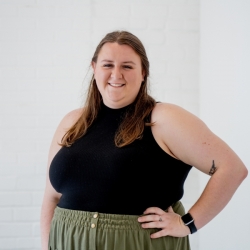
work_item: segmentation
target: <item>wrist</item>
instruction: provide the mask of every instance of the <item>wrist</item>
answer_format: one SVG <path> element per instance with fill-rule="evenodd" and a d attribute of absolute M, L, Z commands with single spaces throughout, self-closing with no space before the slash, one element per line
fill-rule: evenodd
<path fill-rule="evenodd" d="M 189 229 L 191 234 L 195 233 L 197 230 L 197 229 L 194 223 L 194 220 L 190 213 L 186 213 L 188 214 L 183 215 L 181 218 L 185 226 L 187 226 Z"/>

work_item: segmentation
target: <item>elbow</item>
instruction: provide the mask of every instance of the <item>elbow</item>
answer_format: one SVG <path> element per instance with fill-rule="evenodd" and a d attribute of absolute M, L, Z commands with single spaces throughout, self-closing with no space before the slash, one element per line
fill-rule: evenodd
<path fill-rule="evenodd" d="M 242 179 L 243 177 L 242 182 L 248 175 L 248 170 L 245 166 L 243 173 L 242 174 Z"/>
<path fill-rule="evenodd" d="M 231 181 L 235 181 L 236 186 L 237 185 L 240 185 L 248 175 L 248 170 L 244 164 L 240 164 L 240 165 L 237 166 L 239 167 L 235 167 L 230 170 L 232 170 L 231 175 L 232 173 L 231 177 Z"/>
<path fill-rule="evenodd" d="M 238 176 L 240 184 L 242 181 L 243 183 L 243 181 L 248 175 L 248 170 L 244 165 L 238 172 Z"/>

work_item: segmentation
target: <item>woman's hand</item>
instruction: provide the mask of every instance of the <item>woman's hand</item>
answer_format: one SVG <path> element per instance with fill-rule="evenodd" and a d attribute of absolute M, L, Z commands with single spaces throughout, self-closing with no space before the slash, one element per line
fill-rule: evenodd
<path fill-rule="evenodd" d="M 185 226 L 182 220 L 180 215 L 174 212 L 171 206 L 167 209 L 167 212 L 157 207 L 151 207 L 145 210 L 143 214 L 145 214 L 145 215 L 138 218 L 138 222 L 143 223 L 141 224 L 142 228 L 157 228 L 161 229 L 161 230 L 151 235 L 151 238 L 157 238 L 169 235 L 169 236 L 178 237 L 182 237 L 186 236 L 191 233 L 190 232 L 189 227 Z"/>

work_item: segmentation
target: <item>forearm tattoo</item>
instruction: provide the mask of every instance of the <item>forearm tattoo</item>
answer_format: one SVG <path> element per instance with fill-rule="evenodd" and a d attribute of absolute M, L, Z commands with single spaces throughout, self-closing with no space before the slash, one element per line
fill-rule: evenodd
<path fill-rule="evenodd" d="M 216 172 L 217 168 L 215 167 L 214 160 L 213 161 L 212 166 L 209 172 L 209 176 L 210 174 L 211 176 Z"/>

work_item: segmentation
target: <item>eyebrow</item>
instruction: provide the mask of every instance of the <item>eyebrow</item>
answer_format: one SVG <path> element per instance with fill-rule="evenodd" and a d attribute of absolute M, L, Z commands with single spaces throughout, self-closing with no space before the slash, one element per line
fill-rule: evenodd
<path fill-rule="evenodd" d="M 136 65 L 133 61 L 125 61 L 121 63 L 126 63 L 124 64 L 129 63 Z M 112 62 L 114 61 L 110 60 L 105 59 L 100 62 Z"/>

